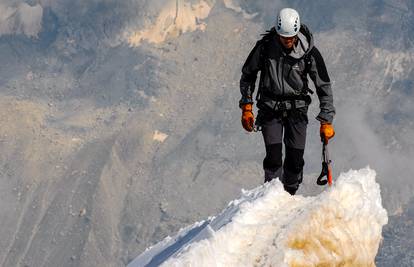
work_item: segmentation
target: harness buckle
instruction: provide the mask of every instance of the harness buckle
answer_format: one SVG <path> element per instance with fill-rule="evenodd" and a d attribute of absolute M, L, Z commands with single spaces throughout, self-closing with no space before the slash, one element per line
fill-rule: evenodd
<path fill-rule="evenodd" d="M 282 111 L 286 111 L 288 108 L 286 104 L 286 101 L 280 101 L 277 105 L 278 110 Z"/>

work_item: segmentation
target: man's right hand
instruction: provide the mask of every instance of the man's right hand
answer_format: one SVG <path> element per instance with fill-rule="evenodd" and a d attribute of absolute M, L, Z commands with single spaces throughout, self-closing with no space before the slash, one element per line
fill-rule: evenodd
<path fill-rule="evenodd" d="M 249 104 L 245 104 L 241 106 L 242 110 L 242 113 L 241 122 L 244 129 L 249 132 L 252 132 L 254 128 L 254 116 L 252 110 L 253 112 L 253 106 L 250 102 Z"/>

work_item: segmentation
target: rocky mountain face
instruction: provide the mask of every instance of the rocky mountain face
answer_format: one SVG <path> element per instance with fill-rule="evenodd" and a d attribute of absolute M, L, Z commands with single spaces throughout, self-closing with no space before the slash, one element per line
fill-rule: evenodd
<path fill-rule="evenodd" d="M 335 173 L 369 165 L 378 172 L 384 205 L 391 214 L 410 208 L 406 204 L 413 194 L 413 108 L 412 101 L 414 5 L 411 1 L 320 1 L 313 3 L 302 1 L 202 1 L 198 0 L 120 1 L 76 1 L 53 0 L 7 1 L 0 3 L 0 110 L 0 150 L 0 266 L 123 266 L 148 246 L 184 226 L 219 211 L 244 188 L 251 188 L 263 182 L 261 164 L 264 152 L 260 134 L 245 134 L 240 125 L 239 95 L 238 84 L 241 66 L 259 36 L 271 27 L 278 9 L 289 5 L 301 13 L 303 22 L 314 32 L 316 44 L 324 56 L 333 84 L 337 115 L 335 121 L 337 135 L 331 147 Z M 309 128 L 305 172 L 311 174 L 320 172 L 320 147 L 317 122 L 318 100 L 313 96 Z M 309 175 L 301 194 L 315 193 L 313 177 Z M 386 267 L 392 254 L 382 252 L 377 265 Z M 388 236 L 382 249 L 389 250 L 395 240 Z M 398 224 L 407 217 L 397 215 L 388 227 Z M 401 247 L 410 248 L 407 239 Z"/>

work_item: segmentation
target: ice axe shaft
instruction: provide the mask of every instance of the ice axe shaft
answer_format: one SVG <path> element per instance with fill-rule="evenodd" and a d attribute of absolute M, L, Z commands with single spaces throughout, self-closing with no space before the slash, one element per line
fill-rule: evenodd
<path fill-rule="evenodd" d="M 330 187 L 332 184 L 332 172 L 331 167 L 330 165 L 331 161 L 329 158 L 328 147 L 327 149 L 328 142 L 327 140 L 323 140 L 322 157 L 322 170 L 320 175 L 317 180 L 317 184 L 322 186 L 328 184 Z"/>

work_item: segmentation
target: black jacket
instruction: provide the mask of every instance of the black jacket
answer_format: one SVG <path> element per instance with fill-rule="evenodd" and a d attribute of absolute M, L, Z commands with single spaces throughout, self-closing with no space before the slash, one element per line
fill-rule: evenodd
<path fill-rule="evenodd" d="M 240 89 L 242 96 L 240 103 L 253 103 L 252 99 L 255 88 L 257 74 L 260 70 L 260 79 L 257 98 L 258 102 L 269 100 L 302 99 L 309 91 L 307 74 L 313 80 L 320 103 L 320 112 L 316 119 L 321 121 L 332 122 L 335 113 L 335 109 L 333 105 L 333 98 L 330 80 L 324 61 L 319 51 L 313 44 L 313 37 L 311 33 L 305 25 L 301 25 L 300 31 L 298 35 L 298 41 L 291 51 L 287 51 L 279 41 L 279 36 L 273 27 L 262 39 L 258 41 L 253 49 L 250 53 L 242 69 L 242 74 L 240 82 Z"/>

